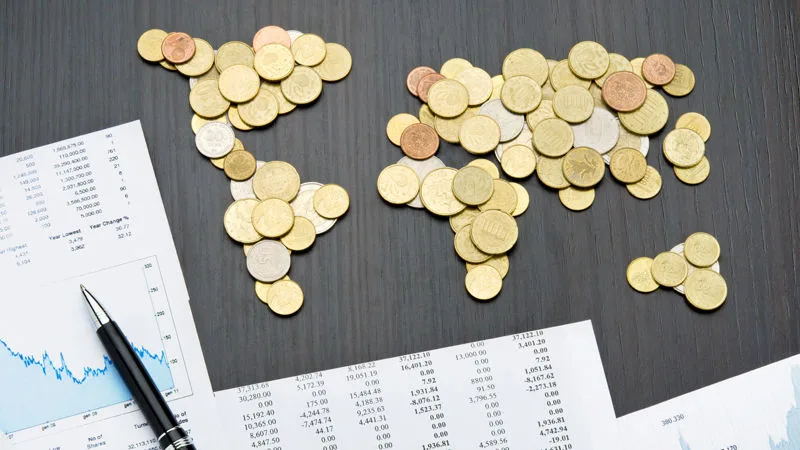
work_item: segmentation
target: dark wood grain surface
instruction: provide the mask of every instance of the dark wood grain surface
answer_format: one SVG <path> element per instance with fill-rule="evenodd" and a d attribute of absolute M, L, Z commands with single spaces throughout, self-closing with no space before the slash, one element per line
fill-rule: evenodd
<path fill-rule="evenodd" d="M 192 308 L 215 390 L 591 318 L 618 416 L 800 352 L 800 204 L 800 127 L 799 3 L 779 0 L 747 2 L 603 0 L 548 2 L 518 1 L 275 1 L 5 2 L 0 7 L 0 156 L 141 118 L 192 301 Z M 375 184 L 379 170 L 403 156 L 385 137 L 385 122 L 396 112 L 416 112 L 420 102 L 405 90 L 405 74 L 416 65 L 440 66 L 447 58 L 462 57 L 496 75 L 505 54 L 519 47 L 534 47 L 550 58 L 564 59 L 572 44 L 588 38 L 630 58 L 660 51 L 693 68 L 697 78 L 696 90 L 687 98 L 670 99 L 669 130 L 680 113 L 697 110 L 709 118 L 713 131 L 706 150 L 712 166 L 710 180 L 695 188 L 679 183 L 660 151 L 663 132 L 653 137 L 648 162 L 663 174 L 663 192 L 652 201 L 637 201 L 608 177 L 599 187 L 594 205 L 584 213 L 569 213 L 536 179 L 524 182 L 531 195 L 531 208 L 519 219 L 520 237 L 501 296 L 489 304 L 472 301 L 463 288 L 464 266 L 455 255 L 448 223 L 418 209 L 390 207 L 377 196 Z M 187 79 L 138 59 L 136 38 L 149 27 L 184 31 L 218 46 L 229 40 L 249 41 L 256 30 L 268 23 L 315 33 L 349 48 L 355 66 L 345 81 L 325 85 L 321 98 L 313 106 L 300 108 L 263 130 L 236 134 L 259 159 L 289 161 L 305 179 L 342 184 L 352 196 L 351 210 L 308 253 L 293 255 L 291 277 L 302 285 L 307 301 L 299 314 L 286 320 L 271 314 L 255 297 L 242 250 L 224 234 L 221 215 L 231 201 L 227 179 L 194 149 Z M 643 296 L 627 286 L 624 269 L 633 258 L 665 251 L 699 229 L 715 234 L 722 246 L 721 266 L 730 290 L 726 306 L 712 314 L 697 313 L 670 289 Z M 459 167 L 470 159 L 462 149 L 444 144 L 438 155 L 449 165 Z"/>

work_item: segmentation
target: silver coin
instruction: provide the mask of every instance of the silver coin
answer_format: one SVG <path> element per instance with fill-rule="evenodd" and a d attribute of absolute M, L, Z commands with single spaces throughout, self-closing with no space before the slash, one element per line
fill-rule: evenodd
<path fill-rule="evenodd" d="M 298 194 L 290 204 L 294 211 L 295 216 L 304 217 L 311 221 L 315 228 L 317 235 L 324 233 L 331 229 L 338 219 L 328 219 L 323 217 L 316 213 L 313 204 L 314 195 L 319 188 L 323 186 L 320 182 L 307 182 L 301 184 Z"/>
<path fill-rule="evenodd" d="M 684 249 L 684 243 L 680 243 L 674 247 L 669 251 L 679 254 L 683 257 Z M 688 269 L 687 276 L 699 268 L 686 261 Z M 718 261 L 708 268 L 717 273 L 720 273 L 720 265 Z M 684 284 L 683 283 L 673 288 L 673 289 L 683 295 L 685 292 Z"/>
<path fill-rule="evenodd" d="M 444 163 L 437 156 L 432 156 L 424 160 L 416 160 L 406 157 L 402 158 L 396 163 L 408 167 L 415 171 L 421 184 L 425 177 L 433 170 L 446 167 Z M 424 208 L 419 195 L 419 193 L 414 199 L 407 203 L 407 205 L 413 208 Z"/>
<path fill-rule="evenodd" d="M 620 148 L 627 147 L 634 148 L 642 153 L 646 158 L 649 151 L 649 145 L 650 141 L 648 136 L 637 135 L 630 132 L 622 126 L 620 124 L 619 131 L 619 137 L 617 143 L 612 150 L 602 155 L 603 159 L 607 165 L 610 165 L 610 159 L 614 152 Z"/>
<path fill-rule="evenodd" d="M 588 120 L 578 124 L 572 125 L 572 129 L 574 137 L 574 147 L 588 147 L 593 149 L 602 154 L 604 154 L 611 150 L 617 144 L 620 131 L 620 126 L 618 120 L 614 114 L 603 108 L 595 107 L 591 116 Z"/>
<path fill-rule="evenodd" d="M 279 241 L 275 240 L 262 240 L 251 247 L 247 254 L 247 267 L 250 274 L 256 279 L 260 281 L 270 283 L 276 281 L 286 275 L 290 269 L 291 263 L 290 251 Z"/>
<path fill-rule="evenodd" d="M 484 115 L 492 118 L 497 122 L 500 127 L 501 134 L 500 139 L 501 142 L 506 142 L 511 140 L 518 136 L 522 130 L 525 123 L 525 116 L 511 112 L 504 107 L 500 99 L 494 99 L 488 101 L 481 106 L 478 111 L 478 115 Z"/>
<path fill-rule="evenodd" d="M 300 36 L 304 34 L 304 33 L 297 30 L 287 30 L 288 35 L 289 34 L 291 41 L 292 45 L 296 39 Z"/>
<path fill-rule="evenodd" d="M 212 159 L 224 157 L 232 150 L 235 143 L 235 136 L 232 128 L 225 124 L 217 122 L 209 122 L 200 127 L 196 135 L 195 141 L 198 151 L 205 156 Z"/>
<path fill-rule="evenodd" d="M 249 199 L 258 199 L 253 189 L 253 176 L 247 180 L 243 181 L 238 181 L 230 180 L 230 188 L 231 194 L 234 200 Z M 261 167 L 266 163 L 262 161 L 257 161 L 257 169 Z"/>
<path fill-rule="evenodd" d="M 532 149 L 533 149 L 532 138 L 532 132 L 526 123 L 519 135 L 515 138 L 508 142 L 498 144 L 495 150 L 495 155 L 499 163 L 500 162 L 505 149 L 510 147 L 514 145 L 524 145 Z"/>

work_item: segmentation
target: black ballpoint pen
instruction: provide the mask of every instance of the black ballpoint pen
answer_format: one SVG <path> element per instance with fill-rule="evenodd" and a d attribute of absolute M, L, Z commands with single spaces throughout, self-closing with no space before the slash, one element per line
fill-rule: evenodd
<path fill-rule="evenodd" d="M 196 450 L 191 438 L 178 424 L 161 393 L 120 328 L 109 316 L 97 299 L 84 286 L 80 286 L 96 325 L 98 335 L 113 362 L 157 437 L 159 445 L 162 450 Z"/>

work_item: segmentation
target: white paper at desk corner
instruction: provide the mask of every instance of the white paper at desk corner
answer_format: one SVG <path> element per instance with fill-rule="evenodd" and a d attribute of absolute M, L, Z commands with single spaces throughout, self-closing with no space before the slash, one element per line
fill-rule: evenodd
<path fill-rule="evenodd" d="M 104 358 L 105 353 L 93 331 L 78 285 L 84 282 L 101 299 L 138 350 L 162 389 L 167 387 L 169 403 L 202 448 L 217 448 L 218 424 L 213 395 L 189 305 L 189 300 L 140 125 L 137 121 L 12 155 L 0 159 L 0 260 L 0 331 L 0 399 L 0 429 L 10 438 L 7 447 L 19 450 L 50 448 L 72 449 L 103 446 L 116 449 L 152 447 L 154 438 L 120 380 Z"/>

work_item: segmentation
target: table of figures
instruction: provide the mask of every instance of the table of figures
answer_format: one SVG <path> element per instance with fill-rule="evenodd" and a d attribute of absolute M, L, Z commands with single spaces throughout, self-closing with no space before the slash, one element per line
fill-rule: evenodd
<path fill-rule="evenodd" d="M 614 436 L 615 416 L 591 325 L 587 322 L 534 331 L 370 362 L 217 392 L 217 402 L 233 448 L 257 448 L 267 450 L 310 449 L 329 450 L 374 449 L 516 449 L 561 450 L 600 448 Z"/>

